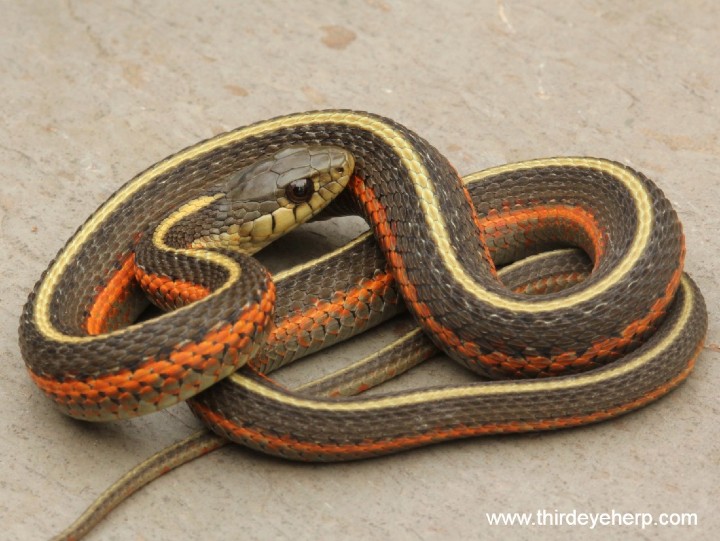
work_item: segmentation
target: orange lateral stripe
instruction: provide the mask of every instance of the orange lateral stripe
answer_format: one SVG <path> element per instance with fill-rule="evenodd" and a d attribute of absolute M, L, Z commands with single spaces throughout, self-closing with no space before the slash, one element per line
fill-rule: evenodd
<path fill-rule="evenodd" d="M 93 302 L 86 323 L 86 329 L 89 335 L 98 335 L 108 332 L 111 320 L 119 315 L 133 288 L 139 284 L 146 293 L 153 298 L 162 306 L 168 309 L 183 306 L 201 299 L 210 294 L 210 290 L 206 287 L 182 280 L 173 280 L 168 277 L 151 273 L 147 273 L 135 265 L 135 254 L 131 253 L 122 262 L 119 269 L 113 274 L 108 282 L 101 290 Z M 127 324 L 133 323 L 127 320 Z"/>
<path fill-rule="evenodd" d="M 127 300 L 134 282 L 135 270 L 135 257 L 133 252 L 123 260 L 119 268 L 112 276 L 105 287 L 104 286 L 95 299 L 89 311 L 89 315 L 86 322 L 86 328 L 89 335 L 98 335 L 108 331 L 108 322 L 119 313 L 121 305 Z"/>
<path fill-rule="evenodd" d="M 175 280 L 166 276 L 146 272 L 139 267 L 135 267 L 135 277 L 146 294 L 156 300 L 158 304 L 167 309 L 181 307 L 204 298 L 211 293 L 210 289 L 204 286 L 183 280 Z"/>
<path fill-rule="evenodd" d="M 605 251 L 606 235 L 597 222 L 592 212 L 581 207 L 553 204 L 545 204 L 529 208 L 516 209 L 512 210 L 509 207 L 500 211 L 493 209 L 485 216 L 478 220 L 479 225 L 485 236 L 499 238 L 511 233 L 513 228 L 517 228 L 525 232 L 529 232 L 550 224 L 561 222 L 568 228 L 579 228 L 588 236 L 592 245 L 592 251 L 590 255 L 596 266 Z"/>
<path fill-rule="evenodd" d="M 275 326 L 271 331 L 267 341 L 268 350 L 280 348 L 284 344 L 294 340 L 302 347 L 307 348 L 312 345 L 312 330 L 318 328 L 323 328 L 326 334 L 337 334 L 341 327 L 337 322 L 345 318 L 352 318 L 359 327 L 367 323 L 369 312 L 363 317 L 363 308 L 372 305 L 377 297 L 385 297 L 394 280 L 390 272 L 377 275 L 370 279 L 364 279 L 357 285 L 345 291 L 336 291 L 330 301 L 316 299 L 306 310 L 300 311 L 277 321 Z M 269 361 L 265 354 L 260 357 L 252 360 L 251 364 L 255 369 L 263 371 Z"/>
<path fill-rule="evenodd" d="M 684 258 L 684 241 L 679 265 L 668 284 L 664 295 L 655 302 L 646 316 L 630 324 L 622 330 L 619 337 L 607 337 L 599 339 L 583 353 L 568 351 L 546 357 L 539 356 L 531 358 L 516 357 L 497 351 L 485 352 L 474 342 L 462 340 L 453 330 L 443 325 L 434 318 L 428 305 L 418 300 L 417 290 L 408 277 L 402 257 L 396 251 L 396 240 L 389 225 L 386 211 L 371 187 L 367 186 L 361 178 L 354 176 L 348 186 L 364 207 L 376 230 L 376 236 L 383 247 L 388 261 L 406 300 L 426 328 L 451 350 L 457 352 L 471 364 L 480 365 L 482 373 L 510 375 L 514 377 L 532 377 L 557 375 L 569 371 L 582 371 L 613 359 L 639 335 L 651 328 L 665 312 L 679 285 L 682 272 L 682 262 Z M 602 251 L 604 245 L 600 241 L 601 234 L 593 218 L 585 217 L 586 225 L 597 232 L 598 250 Z M 527 219 L 528 213 L 516 213 L 515 219 Z M 583 210 L 576 214 L 572 212 L 568 216 L 585 216 Z"/>
<path fill-rule="evenodd" d="M 474 436 L 547 430 L 573 427 L 609 419 L 642 407 L 666 394 L 686 379 L 694 367 L 696 359 L 702 348 L 701 344 L 682 371 L 666 383 L 627 403 L 611 408 L 594 412 L 584 415 L 561 417 L 529 421 L 515 421 L 483 423 L 479 425 L 432 429 L 420 434 L 376 441 L 369 440 L 353 444 L 318 443 L 300 440 L 290 435 L 275 435 L 254 425 L 249 426 L 239 425 L 197 402 L 193 402 L 193 408 L 210 424 L 218 427 L 240 441 L 255 442 L 282 455 L 284 451 L 304 453 L 316 456 L 337 455 L 363 456 L 395 452 L 431 443 Z"/>
<path fill-rule="evenodd" d="M 250 305 L 242 311 L 237 321 L 208 332 L 201 341 L 185 344 L 173 351 L 164 359 L 149 358 L 134 370 L 122 369 L 117 372 L 100 376 L 61 381 L 29 371 L 31 378 L 49 397 L 62 406 L 78 408 L 69 412 L 88 418 L 98 416 L 102 411 L 91 409 L 101 402 L 107 402 L 107 409 L 114 413 L 131 409 L 141 400 L 156 404 L 160 402 L 164 395 L 186 396 L 201 391 L 199 374 L 218 378 L 227 366 L 236 366 L 245 360 L 243 356 L 253 343 L 255 330 L 262 331 L 270 322 L 270 315 L 275 302 L 275 286 L 269 278 L 266 282 L 266 290 L 259 302 Z"/>
<path fill-rule="evenodd" d="M 487 232 L 486 225 L 487 218 L 483 219 L 480 218 L 477 213 L 469 191 L 463 182 L 461 178 L 456 172 L 461 190 L 471 209 L 472 219 L 479 231 L 479 239 L 484 251 L 483 254 L 493 276 L 497 277 L 497 272 L 489 245 L 486 240 L 486 236 Z"/>

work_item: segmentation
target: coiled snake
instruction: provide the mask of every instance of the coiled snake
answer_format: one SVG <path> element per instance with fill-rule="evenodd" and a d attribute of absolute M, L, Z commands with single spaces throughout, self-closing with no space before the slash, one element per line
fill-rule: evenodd
<path fill-rule="evenodd" d="M 101 421 L 138 416 L 188 399 L 195 414 L 220 435 L 262 451 L 299 460 L 345 460 L 378 455 L 460 437 L 561 428 L 603 420 L 633 410 L 667 393 L 687 377 L 701 348 L 708 322 L 701 294 L 683 271 L 684 239 L 678 217 L 660 190 L 646 177 L 621 164 L 593 158 L 555 158 L 504 165 L 461 179 L 445 158 L 422 138 L 395 122 L 371 114 L 348 111 L 322 111 L 280 117 L 223 134 L 175 154 L 132 179 L 103 204 L 68 242 L 38 283 L 25 306 L 20 325 L 20 347 L 32 379 L 65 413 L 82 420 Z M 383 321 L 405 304 L 421 328 L 339 380 L 294 394 L 260 375 Z M 277 276 L 275 281 L 249 254 L 319 213 L 340 214 L 357 209 L 370 223 L 375 236 L 364 235 L 343 248 Z M 489 379 L 475 383 L 361 398 L 319 397 L 309 391 L 351 395 L 388 377 L 401 368 L 384 368 L 385 357 L 428 356 L 430 341 L 457 362 Z M 147 296 L 170 313 L 130 325 L 145 308 Z M 568 245 L 579 246 L 589 257 L 589 264 L 573 253 L 534 255 Z"/>

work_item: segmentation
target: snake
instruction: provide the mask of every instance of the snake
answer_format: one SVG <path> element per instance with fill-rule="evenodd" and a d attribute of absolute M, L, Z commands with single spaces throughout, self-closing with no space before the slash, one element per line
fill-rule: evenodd
<path fill-rule="evenodd" d="M 707 330 L 707 311 L 700 291 L 683 269 L 685 242 L 680 222 L 670 202 L 650 179 L 629 167 L 606 159 L 575 157 L 530 160 L 491 168 L 462 179 L 444 156 L 427 141 L 395 121 L 365 112 L 331 110 L 287 115 L 221 134 L 174 154 L 131 179 L 100 206 L 65 245 L 30 294 L 20 321 L 20 348 L 31 378 L 64 414 L 87 421 L 106 421 L 146 414 L 187 399 L 195 415 L 221 437 L 273 455 L 304 461 L 332 461 L 365 458 L 464 437 L 567 428 L 609 419 L 644 406 L 674 389 L 691 374 Z M 377 324 L 405 308 L 419 326 L 358 369 L 304 390 L 289 391 L 264 374 Z M 335 251 L 273 277 L 250 255 L 305 221 L 358 212 L 373 230 Z M 427 357 L 434 348 L 479 375 L 482 381 L 372 396 L 349 397 L 404 369 L 384 367 L 384 358 Z M 545 251 L 578 246 L 587 262 L 566 263 L 576 255 L 546 256 Z M 168 312 L 136 322 L 149 300 Z M 217 447 L 195 441 L 195 455 Z"/>

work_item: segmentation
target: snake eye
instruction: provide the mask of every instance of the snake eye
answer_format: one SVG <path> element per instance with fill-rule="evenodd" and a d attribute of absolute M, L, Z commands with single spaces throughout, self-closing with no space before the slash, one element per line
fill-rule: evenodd
<path fill-rule="evenodd" d="M 314 184 L 312 180 L 308 178 L 304 178 L 302 179 L 298 179 L 293 181 L 286 186 L 285 192 L 288 199 L 294 203 L 303 203 L 310 200 L 314 192 Z"/>

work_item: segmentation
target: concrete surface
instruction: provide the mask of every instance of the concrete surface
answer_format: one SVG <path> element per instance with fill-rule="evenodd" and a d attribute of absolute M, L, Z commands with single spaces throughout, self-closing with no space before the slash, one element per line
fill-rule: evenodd
<path fill-rule="evenodd" d="M 29 381 L 17 348 L 17 320 L 27 295 L 47 263 L 86 216 L 134 173 L 180 148 L 228 129 L 282 113 L 332 107 L 365 109 L 395 118 L 429 138 L 464 173 L 519 159 L 557 155 L 595 155 L 626 162 L 654 178 L 675 204 L 685 226 L 688 253 L 686 266 L 706 295 L 711 320 L 707 345 L 690 380 L 670 396 L 634 414 L 595 426 L 549 434 L 491 438 L 447 444 L 377 460 L 328 466 L 287 463 L 238 448 L 226 448 L 163 477 L 121 506 L 88 538 L 96 540 L 189 539 L 591 539 L 716 539 L 720 528 L 720 434 L 718 293 L 720 126 L 719 4 L 711 1 L 496 1 L 420 2 L 381 0 L 329 2 L 79 1 L 49 2 L 2 2 L 0 133 L 1 340 L 0 539 L 44 539 L 68 525 L 103 488 L 145 457 L 197 429 L 198 424 L 184 406 L 129 422 L 94 427 L 61 417 Z M 697 527 L 490 526 L 486 512 L 538 512 L 697 513 Z M 399 385 L 463 377 L 445 362 L 438 361 Z M 298 234 L 293 244 L 346 233 L 344 226 Z"/>

